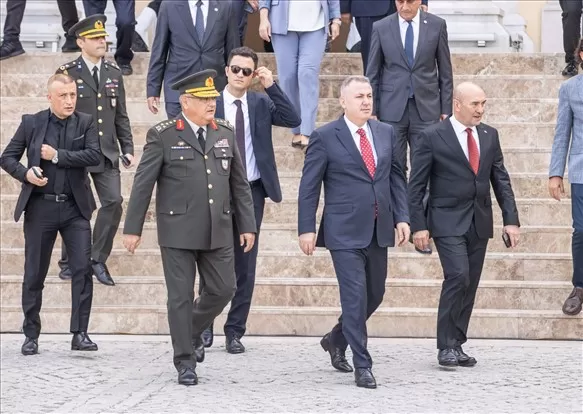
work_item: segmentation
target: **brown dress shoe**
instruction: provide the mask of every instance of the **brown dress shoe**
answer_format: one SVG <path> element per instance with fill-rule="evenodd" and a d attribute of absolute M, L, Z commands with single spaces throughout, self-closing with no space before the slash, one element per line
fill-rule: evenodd
<path fill-rule="evenodd" d="M 564 314 L 572 316 L 576 315 L 580 313 L 582 309 L 583 299 L 583 287 L 575 287 L 571 293 L 564 303 L 562 310 Z"/>

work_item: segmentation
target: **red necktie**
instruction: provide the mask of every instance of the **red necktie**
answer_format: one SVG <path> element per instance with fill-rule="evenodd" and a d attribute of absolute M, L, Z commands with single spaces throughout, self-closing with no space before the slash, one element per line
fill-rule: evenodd
<path fill-rule="evenodd" d="M 473 136 L 471 127 L 466 129 L 467 134 L 468 154 L 469 162 L 472 169 L 477 176 L 479 168 L 479 152 L 477 144 Z"/>
<path fill-rule="evenodd" d="M 360 137 L 360 142 L 361 154 L 364 162 L 368 170 L 371 177 L 374 177 L 376 171 L 376 167 L 374 157 L 370 143 L 367 138 L 366 133 L 361 127 L 357 131 Z M 378 215 L 378 206 L 375 201 L 375 219 Z"/>

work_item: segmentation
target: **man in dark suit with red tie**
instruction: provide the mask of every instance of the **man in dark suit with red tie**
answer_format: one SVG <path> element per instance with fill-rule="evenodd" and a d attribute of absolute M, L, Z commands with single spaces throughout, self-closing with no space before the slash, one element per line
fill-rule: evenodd
<path fill-rule="evenodd" d="M 301 121 L 292 104 L 273 78 L 271 71 L 265 67 L 258 67 L 258 55 L 249 47 L 240 47 L 231 51 L 225 71 L 228 83 L 226 87 L 217 99 L 216 117 L 225 119 L 235 126 L 235 136 L 252 193 L 257 230 L 255 243 L 250 252 L 245 253 L 240 245 L 236 221 L 234 222 L 235 266 L 237 281 L 237 290 L 232 300 L 228 316 L 224 328 L 227 352 L 234 354 L 245 352 L 245 348 L 240 340 L 245 333 L 254 287 L 259 236 L 264 210 L 266 197 L 277 203 L 281 202 L 282 196 L 273 146 L 272 135 L 272 125 L 290 128 L 300 126 Z M 207 347 L 212 345 L 213 335 L 213 324 L 202 335 L 203 342 Z M 259 79 L 267 94 L 254 92 L 248 90 L 255 78 Z"/>
<path fill-rule="evenodd" d="M 376 389 L 376 381 L 372 373 L 372 359 L 367 349 L 367 335 L 366 322 L 382 302 L 387 274 L 387 247 L 395 246 L 395 228 L 397 228 L 399 247 L 409 239 L 409 231 L 405 174 L 396 156 L 396 138 L 392 126 L 371 119 L 373 100 L 372 89 L 367 78 L 360 76 L 350 76 L 342 83 L 340 102 L 344 110 L 343 117 L 313 131 L 308 145 L 299 191 L 298 231 L 300 249 L 311 256 L 316 246 L 325 247 L 330 251 L 339 285 L 342 314 L 337 325 L 321 339 L 321 345 L 330 355 L 333 367 L 342 372 L 353 372 L 345 357 L 345 350 L 349 344 L 353 354 L 356 386 Z M 316 238 L 316 214 L 323 182 L 324 188 L 324 207 L 319 232 Z"/>
<path fill-rule="evenodd" d="M 418 249 L 428 245 L 430 236 L 434 239 L 444 273 L 444 277 L 438 311 L 437 334 L 438 361 L 440 365 L 448 367 L 476 365 L 476 359 L 464 353 L 462 346 L 467 340 L 467 331 L 487 249 L 488 239 L 493 237 L 493 223 L 491 185 L 501 210 L 504 226 L 504 233 L 513 248 L 519 241 L 519 219 L 509 175 L 504 165 L 500 141 L 497 130 L 481 122 L 486 101 L 485 93 L 478 85 L 467 82 L 457 86 L 454 92 L 453 116 L 421 132 L 412 161 L 411 177 L 409 183 L 409 207 L 414 243 Z M 427 213 L 423 205 L 423 200 L 428 182 L 430 190 Z"/>

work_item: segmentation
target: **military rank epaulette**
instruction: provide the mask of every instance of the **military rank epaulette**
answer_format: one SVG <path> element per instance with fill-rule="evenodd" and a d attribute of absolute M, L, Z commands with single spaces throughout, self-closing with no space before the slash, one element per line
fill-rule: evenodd
<path fill-rule="evenodd" d="M 115 62 L 107 60 L 104 59 L 104 64 L 111 67 L 121 71 L 121 70 L 117 65 Z"/>
<path fill-rule="evenodd" d="M 159 123 L 154 126 L 154 127 L 158 133 L 162 133 L 163 132 L 169 128 L 175 125 L 177 120 L 176 119 L 172 119 L 170 120 L 166 120 Z"/>
<path fill-rule="evenodd" d="M 63 65 L 59 67 L 59 71 L 64 74 L 67 75 L 68 75 L 68 69 L 77 65 L 77 60 L 70 62 Z"/>
<path fill-rule="evenodd" d="M 231 130 L 234 130 L 234 126 L 228 121 L 224 119 L 218 118 L 213 119 L 215 120 L 216 124 L 223 126 Z"/>

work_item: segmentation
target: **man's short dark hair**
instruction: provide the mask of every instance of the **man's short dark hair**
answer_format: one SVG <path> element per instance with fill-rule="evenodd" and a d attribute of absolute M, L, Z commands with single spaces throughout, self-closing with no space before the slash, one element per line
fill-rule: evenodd
<path fill-rule="evenodd" d="M 232 50 L 228 58 L 228 63 L 226 63 L 230 66 L 232 58 L 236 56 L 240 56 L 253 59 L 254 65 L 254 69 L 256 69 L 258 65 L 258 55 L 251 48 L 244 46 L 243 47 L 239 47 Z"/>

